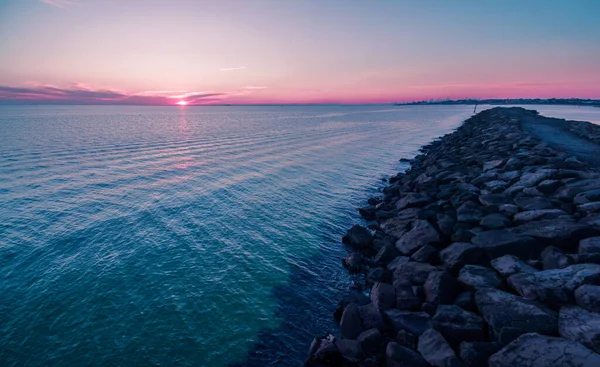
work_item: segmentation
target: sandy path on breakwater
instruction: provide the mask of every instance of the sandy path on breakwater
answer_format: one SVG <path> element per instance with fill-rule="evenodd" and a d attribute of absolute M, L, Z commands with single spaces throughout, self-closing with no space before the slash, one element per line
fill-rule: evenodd
<path fill-rule="evenodd" d="M 567 129 L 567 125 L 570 121 L 554 118 L 546 118 L 538 116 L 529 116 L 514 111 L 510 111 L 514 116 L 520 119 L 522 127 L 533 136 L 545 142 L 554 148 L 570 154 L 582 161 L 593 167 L 600 168 L 600 146 L 594 142 L 579 136 Z"/>

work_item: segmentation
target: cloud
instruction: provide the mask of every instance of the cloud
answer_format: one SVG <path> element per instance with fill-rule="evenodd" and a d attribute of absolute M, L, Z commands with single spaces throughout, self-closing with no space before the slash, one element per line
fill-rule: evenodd
<path fill-rule="evenodd" d="M 250 90 L 258 90 L 265 89 L 268 87 L 266 86 L 246 86 L 243 88 Z"/>
<path fill-rule="evenodd" d="M 223 68 L 222 68 L 218 70 L 226 72 L 227 71 L 233 71 L 247 69 L 247 67 L 246 66 L 243 66 L 239 67 Z"/>
<path fill-rule="evenodd" d="M 66 9 L 68 6 L 76 4 L 73 1 L 69 0 L 39 0 L 43 3 L 50 6 Z"/>
<path fill-rule="evenodd" d="M 79 83 L 63 88 L 50 85 L 38 85 L 19 87 L 0 85 L 0 104 L 82 104 L 105 105 L 111 104 L 122 105 L 174 105 L 179 99 L 185 99 L 190 105 L 203 104 L 227 97 L 228 93 L 210 92 L 189 92 L 184 90 L 174 91 L 147 91 L 136 93 L 129 93 L 117 90 L 104 88 L 95 88 Z"/>

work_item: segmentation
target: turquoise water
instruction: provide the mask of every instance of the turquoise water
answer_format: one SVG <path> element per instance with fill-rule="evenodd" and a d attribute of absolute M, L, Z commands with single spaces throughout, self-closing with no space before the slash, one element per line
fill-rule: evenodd
<path fill-rule="evenodd" d="M 336 330 L 331 316 L 339 294 L 353 282 L 339 264 L 345 252 L 339 239 L 348 227 L 360 221 L 355 209 L 382 186 L 382 175 L 403 169 L 397 159 L 413 157 L 421 145 L 456 128 L 472 111 L 472 106 L 433 106 L 395 107 L 383 106 L 213 107 L 0 106 L 0 364 L 4 366 L 75 365 L 100 365 L 225 366 L 233 364 L 260 366 L 297 366 L 302 362 L 312 337 Z"/>

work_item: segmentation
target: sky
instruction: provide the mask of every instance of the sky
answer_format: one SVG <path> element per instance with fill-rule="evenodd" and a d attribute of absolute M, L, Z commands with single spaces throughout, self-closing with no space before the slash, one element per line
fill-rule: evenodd
<path fill-rule="evenodd" d="M 191 104 L 368 103 L 384 103 L 442 98 L 600 98 L 600 0 L 397 0 L 366 1 L 338 0 L 0 0 L 0 103 L 123 104 L 160 105 Z"/>

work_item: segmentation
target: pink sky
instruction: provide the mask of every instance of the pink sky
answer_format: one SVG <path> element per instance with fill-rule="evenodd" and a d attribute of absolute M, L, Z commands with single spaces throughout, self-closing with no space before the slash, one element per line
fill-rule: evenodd
<path fill-rule="evenodd" d="M 329 103 L 382 103 L 438 98 L 600 98 L 600 26 L 596 16 L 600 11 L 600 2 L 591 0 L 557 1 L 550 0 L 473 2 L 464 0 L 427 2 L 407 0 L 394 2 L 261 0 L 247 1 L 165 1 L 33 0 L 27 1 L 9 0 L 0 4 L 0 103 L 40 103 L 173 105 L 180 101 L 196 104 Z"/>

